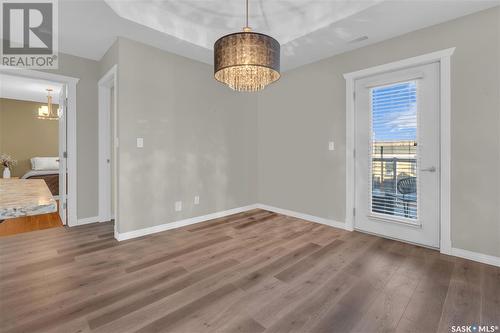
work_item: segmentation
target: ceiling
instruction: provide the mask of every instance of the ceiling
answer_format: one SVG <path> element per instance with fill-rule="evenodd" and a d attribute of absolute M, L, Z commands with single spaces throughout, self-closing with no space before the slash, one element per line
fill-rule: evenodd
<path fill-rule="evenodd" d="M 2 74 L 0 78 L 0 97 L 4 98 L 46 103 L 47 101 L 47 93 L 46 89 L 52 89 L 53 104 L 58 104 L 61 85 L 59 84 L 43 80 L 34 79 L 18 76 Z"/>
<path fill-rule="evenodd" d="M 104 1 L 121 17 L 205 48 L 211 49 L 215 41 L 220 37 L 231 32 L 240 31 L 245 24 L 245 0 L 204 0 L 163 1 L 147 0 L 138 1 L 106 0 Z M 287 0 L 249 0 L 249 24 L 255 31 L 264 32 L 273 36 L 283 45 L 297 38 L 344 19 L 374 5 L 382 0 L 307 1 Z"/>
<path fill-rule="evenodd" d="M 500 0 L 250 0 L 250 26 L 256 31 L 268 34 L 277 39 L 282 45 L 282 70 L 294 68 L 311 62 L 446 21 L 494 6 L 500 5 Z M 60 0 L 59 5 L 60 19 L 59 23 L 61 52 L 99 60 L 118 36 L 127 37 L 184 56 L 210 64 L 213 60 L 212 47 L 215 40 L 225 34 L 241 30 L 244 25 L 245 0 L 136 0 L 132 1 L 116 0 Z"/>

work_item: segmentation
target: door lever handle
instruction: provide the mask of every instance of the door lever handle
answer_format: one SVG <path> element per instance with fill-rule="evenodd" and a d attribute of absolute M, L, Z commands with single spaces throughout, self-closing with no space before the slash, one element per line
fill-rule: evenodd
<path fill-rule="evenodd" d="M 424 168 L 420 169 L 420 171 L 431 172 L 436 172 L 436 167 L 432 166 L 433 167 Z"/>

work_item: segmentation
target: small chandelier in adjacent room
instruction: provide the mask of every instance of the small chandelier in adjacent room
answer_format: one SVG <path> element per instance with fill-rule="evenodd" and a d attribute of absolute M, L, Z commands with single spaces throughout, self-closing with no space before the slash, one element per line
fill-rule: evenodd
<path fill-rule="evenodd" d="M 214 47 L 214 75 L 216 80 L 225 84 L 234 90 L 239 91 L 246 91 L 250 92 L 262 90 L 268 85 L 276 81 L 280 78 L 280 45 L 277 40 L 267 35 L 253 32 L 248 25 L 248 0 L 246 0 L 246 25 L 241 32 L 233 33 L 222 37 L 215 42 Z"/>
<path fill-rule="evenodd" d="M 52 89 L 46 89 L 48 94 L 47 97 L 47 105 L 43 105 L 39 107 L 38 111 L 37 116 L 38 119 L 49 120 L 59 120 L 57 109 L 54 109 L 52 103 L 52 96 L 50 95 L 52 91 Z"/>

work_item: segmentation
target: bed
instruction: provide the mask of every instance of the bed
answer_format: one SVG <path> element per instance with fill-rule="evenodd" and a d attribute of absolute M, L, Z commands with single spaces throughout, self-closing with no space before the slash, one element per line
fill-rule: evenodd
<path fill-rule="evenodd" d="M 35 157 L 31 158 L 31 162 L 32 170 L 29 171 L 20 178 L 24 179 L 43 179 L 47 185 L 53 196 L 59 196 L 59 159 L 56 157 Z"/>

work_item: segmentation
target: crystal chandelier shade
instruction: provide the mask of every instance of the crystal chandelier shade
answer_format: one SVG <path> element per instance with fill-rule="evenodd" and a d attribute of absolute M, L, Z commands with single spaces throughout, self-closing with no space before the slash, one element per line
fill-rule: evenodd
<path fill-rule="evenodd" d="M 241 32 L 225 36 L 216 41 L 214 49 L 215 79 L 238 91 L 256 91 L 264 89 L 267 85 L 279 79 L 280 75 L 280 44 L 273 38 L 263 34 L 251 32 Z"/>
<path fill-rule="evenodd" d="M 252 92 L 261 90 L 271 83 L 277 81 L 280 77 L 280 44 L 276 39 L 264 34 L 252 32 L 248 25 L 248 0 L 247 1 L 247 24 L 243 32 L 233 33 L 222 37 L 215 42 L 214 47 L 214 76 L 216 80 L 225 84 L 234 90 L 239 91 Z"/>

